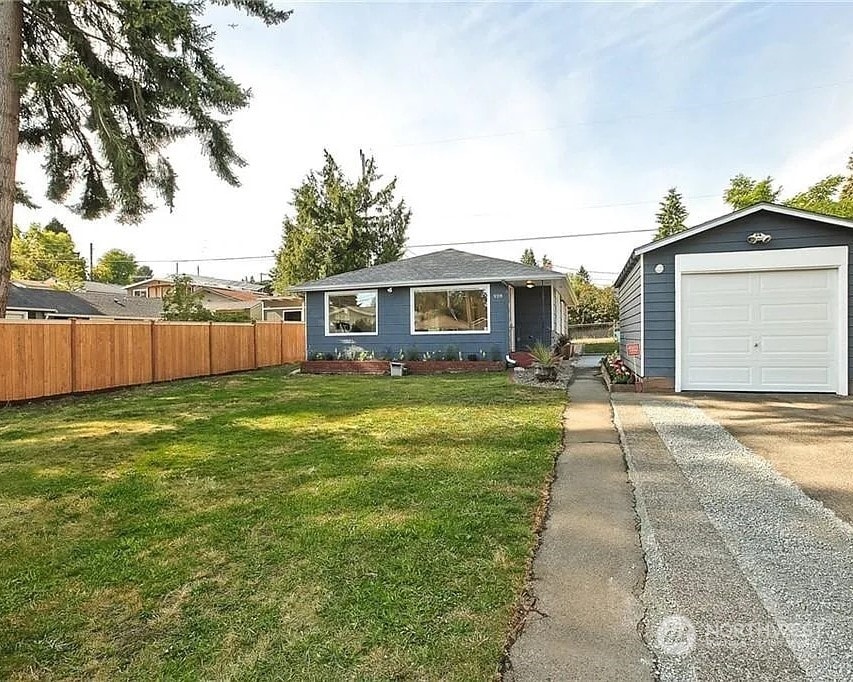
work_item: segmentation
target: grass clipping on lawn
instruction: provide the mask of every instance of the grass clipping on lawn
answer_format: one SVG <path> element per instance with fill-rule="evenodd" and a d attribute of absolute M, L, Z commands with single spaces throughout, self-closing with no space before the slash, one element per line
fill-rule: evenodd
<path fill-rule="evenodd" d="M 274 370 L 201 381 L 189 381 L 5 409 L 0 414 L 0 678 L 35 678 L 398 679 L 488 679 L 494 674 L 525 578 L 525 565 L 535 541 L 534 515 L 560 439 L 561 395 L 510 384 L 504 375 L 453 375 L 404 378 L 295 376 Z"/>

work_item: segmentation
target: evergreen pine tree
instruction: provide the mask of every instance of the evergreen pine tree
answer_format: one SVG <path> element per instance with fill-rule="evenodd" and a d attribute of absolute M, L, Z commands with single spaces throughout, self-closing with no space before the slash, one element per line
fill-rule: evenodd
<path fill-rule="evenodd" d="M 661 239 L 672 235 L 682 231 L 686 228 L 685 222 L 688 216 L 688 212 L 683 202 L 682 196 L 674 187 L 669 189 L 663 200 L 660 203 L 660 209 L 656 215 L 656 220 L 658 224 L 658 230 L 655 236 L 655 240 Z"/>
<path fill-rule="evenodd" d="M 525 248 L 520 261 L 523 264 L 531 266 L 538 266 L 538 263 L 535 257 L 533 250 L 529 248 Z"/>
<path fill-rule="evenodd" d="M 48 200 L 63 203 L 73 191 L 78 197 L 73 208 L 87 220 L 116 211 L 119 221 L 136 221 L 153 208 L 149 195 L 155 194 L 171 209 L 177 187 L 176 173 L 164 152 L 169 143 L 181 138 L 197 137 L 214 173 L 231 185 L 240 184 L 234 170 L 246 164 L 234 148 L 227 130 L 228 116 L 248 104 L 250 93 L 225 73 L 212 56 L 213 31 L 201 21 L 207 2 L 117 0 L 79 1 L 59 0 L 0 1 L 0 318 L 4 316 L 8 293 L 14 203 L 29 200 L 25 190 L 14 179 L 18 145 L 44 151 Z M 271 25 L 286 21 L 291 12 L 277 10 L 268 0 L 217 0 L 217 4 L 229 4 Z"/>

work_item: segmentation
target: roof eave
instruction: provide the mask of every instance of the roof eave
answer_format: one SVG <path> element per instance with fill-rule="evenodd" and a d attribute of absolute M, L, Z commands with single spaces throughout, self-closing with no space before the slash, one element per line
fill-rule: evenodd
<path fill-rule="evenodd" d="M 683 231 L 665 238 L 645 244 L 635 249 L 633 255 L 637 256 L 685 239 L 760 211 L 768 211 L 772 213 L 810 220 L 843 227 L 853 228 L 853 220 L 833 216 L 767 202 L 762 202 L 724 215 L 705 222 Z"/>
<path fill-rule="evenodd" d="M 431 280 L 390 281 L 380 282 L 325 284 L 320 281 L 313 283 L 309 282 L 290 287 L 289 291 L 300 292 L 329 291 L 342 291 L 362 289 L 398 287 L 436 286 L 458 284 L 474 284 L 503 281 L 507 282 L 546 281 L 559 280 L 565 278 L 566 274 L 557 272 L 545 272 L 527 276 L 501 276 L 469 278 L 450 278 Z"/>

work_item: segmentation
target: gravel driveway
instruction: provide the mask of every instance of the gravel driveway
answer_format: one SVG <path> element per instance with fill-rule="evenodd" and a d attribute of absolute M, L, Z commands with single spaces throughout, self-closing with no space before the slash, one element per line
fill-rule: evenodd
<path fill-rule="evenodd" d="M 614 418 L 621 429 L 635 497 L 648 573 L 643 598 L 646 613 L 643 623 L 643 638 L 657 656 L 660 678 L 665 680 L 794 679 L 839 680 L 853 678 L 853 527 L 778 472 L 769 461 L 748 448 L 708 414 L 725 409 L 681 398 L 662 398 L 625 394 L 614 394 Z M 758 419 L 745 402 L 739 419 L 736 412 L 726 417 L 745 433 L 750 435 L 749 419 Z M 822 426 L 815 424 L 801 428 L 815 438 Z M 831 478 L 822 471 L 812 478 Z M 843 433 L 843 422 L 833 428 Z M 822 469 L 819 462 L 807 468 Z"/>
<path fill-rule="evenodd" d="M 820 501 L 849 523 L 853 523 L 853 400 L 829 396 L 803 396 L 781 395 L 768 396 L 722 395 L 699 395 L 692 399 L 705 413 L 724 427 L 745 446 L 771 463 L 776 470 L 796 483 L 806 494 Z"/>

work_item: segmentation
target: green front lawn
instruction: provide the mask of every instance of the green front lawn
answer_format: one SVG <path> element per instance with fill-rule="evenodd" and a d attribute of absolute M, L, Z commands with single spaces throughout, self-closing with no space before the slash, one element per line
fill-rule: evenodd
<path fill-rule="evenodd" d="M 389 378 L 288 376 L 275 370 L 206 380 L 189 381 L 0 410 L 0 678 L 273 679 L 488 679 L 495 671 L 533 540 L 532 515 L 558 443 L 561 394 L 511 385 L 503 375 Z"/>

